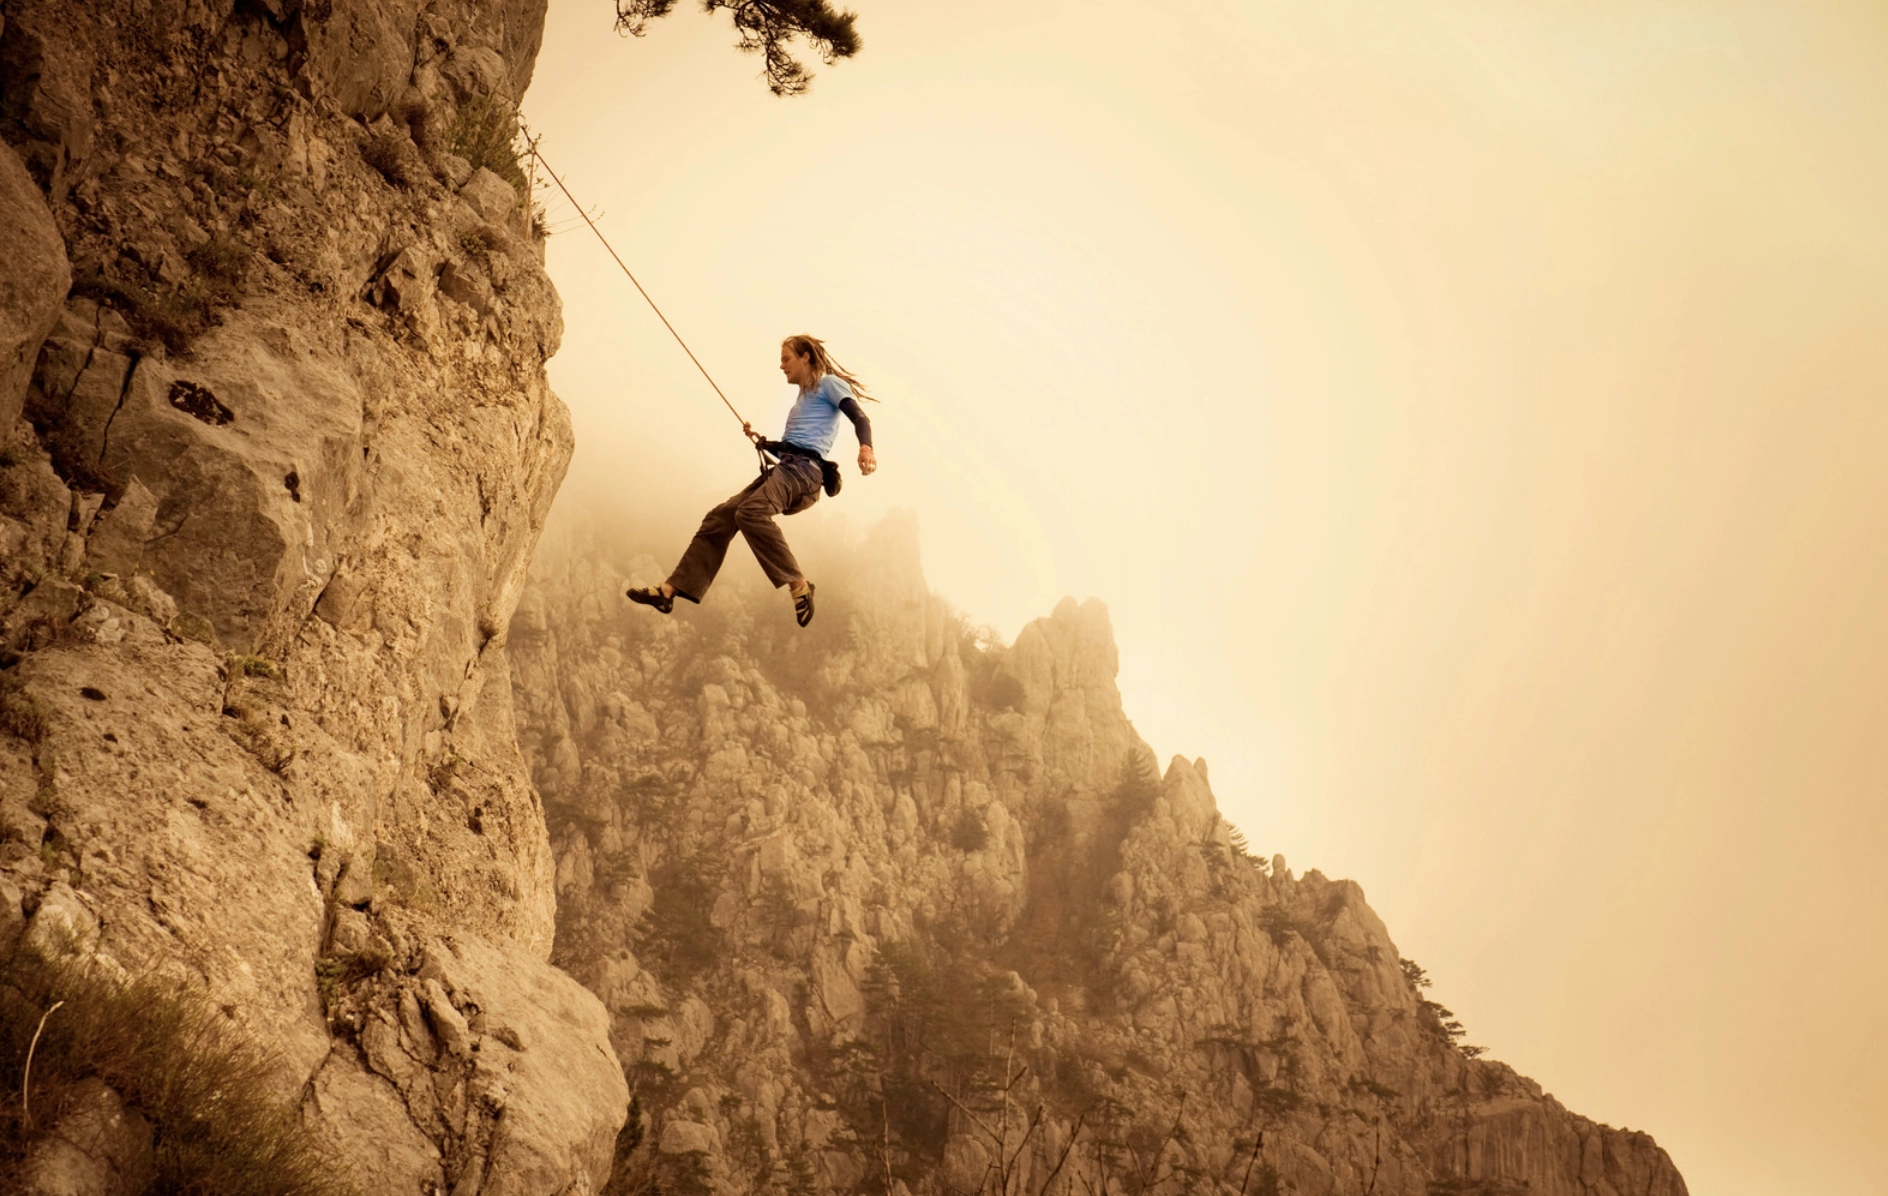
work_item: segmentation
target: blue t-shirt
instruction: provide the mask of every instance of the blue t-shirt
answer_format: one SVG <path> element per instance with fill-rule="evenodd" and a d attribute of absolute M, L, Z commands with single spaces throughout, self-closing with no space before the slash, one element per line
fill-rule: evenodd
<path fill-rule="evenodd" d="M 827 457 L 836 438 L 839 418 L 842 413 L 852 420 L 862 444 L 870 444 L 869 426 L 850 386 L 843 380 L 831 374 L 824 374 L 814 387 L 800 395 L 789 412 L 781 440 L 812 451 L 823 458 Z"/>

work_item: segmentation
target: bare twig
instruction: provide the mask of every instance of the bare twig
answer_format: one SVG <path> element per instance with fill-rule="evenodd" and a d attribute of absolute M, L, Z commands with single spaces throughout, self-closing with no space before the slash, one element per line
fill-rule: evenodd
<path fill-rule="evenodd" d="M 996 1172 L 999 1185 L 999 1192 L 1007 1196 L 1013 1180 L 1013 1166 L 1027 1142 L 1041 1121 L 1042 1109 L 1038 1109 L 1014 1152 L 1007 1145 L 1008 1098 L 1010 1089 L 1029 1069 L 1025 1067 L 1017 1071 L 1003 1090 L 1005 1101 L 1003 1110 L 1004 1122 L 1003 1131 L 999 1133 L 960 1100 L 933 1080 L 927 1080 L 928 1085 L 942 1096 L 991 1141 L 994 1147 L 994 1155 L 979 1186 L 979 1193 L 987 1186 L 991 1170 Z"/>
<path fill-rule="evenodd" d="M 527 223 L 538 214 L 534 209 L 539 184 L 536 177 L 538 137 L 526 135 L 527 153 L 529 164 L 525 197 Z"/>
<path fill-rule="evenodd" d="M 1003 1072 L 1006 1078 L 1002 1090 L 1001 1123 L 1002 1138 L 996 1144 L 997 1161 L 1004 1163 L 1000 1176 L 1001 1196 L 1009 1196 L 1009 1169 L 1006 1161 L 1008 1124 L 1010 1112 L 1010 1092 L 1017 1077 L 1011 1077 L 1014 1059 L 1015 1020 L 1012 1016 L 1008 1024 L 1008 1041 Z"/>
<path fill-rule="evenodd" d="M 893 1181 L 889 1153 L 889 1117 L 887 1103 L 881 1094 L 881 1110 L 883 1121 L 883 1143 L 882 1154 L 885 1177 L 885 1183 L 887 1196 L 891 1196 L 893 1189 Z"/>
<path fill-rule="evenodd" d="M 985 1122 L 953 1095 L 943 1088 L 934 1080 L 926 1080 L 930 1087 L 960 1111 L 970 1121 L 994 1141 L 1000 1141 L 999 1137 Z"/>
<path fill-rule="evenodd" d="M 1264 1138 L 1263 1130 L 1259 1129 L 1257 1133 L 1254 1145 L 1239 1191 L 1239 1196 L 1245 1196 L 1253 1168 L 1256 1164 L 1262 1149 Z"/>
<path fill-rule="evenodd" d="M 1381 1148 L 1382 1126 L 1381 1116 L 1376 1122 L 1373 1164 L 1370 1180 L 1362 1196 L 1372 1196 L 1378 1177 L 1381 1161 Z"/>
<path fill-rule="evenodd" d="M 24 1123 L 30 1128 L 32 1122 L 30 1111 L 30 1076 L 32 1064 L 37 1045 L 47 1020 L 54 1012 L 65 1003 L 61 1000 L 53 1004 L 40 1018 L 26 1057 L 22 1085 L 22 1110 Z"/>
<path fill-rule="evenodd" d="M 1161 1160 L 1167 1147 L 1171 1145 L 1179 1130 L 1184 1113 L 1186 1097 L 1182 1094 L 1174 1123 L 1159 1146 L 1153 1153 L 1146 1168 L 1142 1173 L 1140 1186 L 1137 1190 L 1137 1196 L 1146 1193 L 1151 1186 L 1164 1181 L 1166 1177 L 1156 1178 Z"/>
<path fill-rule="evenodd" d="M 1004 1163 L 1002 1175 L 1003 1196 L 1009 1196 L 1011 1182 L 1014 1177 L 1014 1167 L 1030 1138 L 1042 1123 L 1043 1108 L 1039 1104 L 1015 1150 L 1010 1153 Z"/>
<path fill-rule="evenodd" d="M 1085 1110 L 1078 1118 L 1055 1166 L 1051 1171 L 1038 1192 L 1038 1196 L 1047 1196 L 1051 1185 L 1064 1166 L 1073 1148 L 1085 1121 L 1086 1114 Z"/>

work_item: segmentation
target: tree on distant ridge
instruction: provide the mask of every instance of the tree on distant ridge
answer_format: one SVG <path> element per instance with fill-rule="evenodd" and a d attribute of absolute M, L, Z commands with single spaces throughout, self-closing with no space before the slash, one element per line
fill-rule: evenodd
<path fill-rule="evenodd" d="M 771 92 L 780 96 L 802 94 L 813 77 L 789 51 L 788 44 L 795 35 L 804 36 L 827 65 L 856 54 L 862 45 L 855 27 L 856 13 L 832 7 L 830 0 L 702 0 L 704 10 L 710 13 L 723 9 L 729 10 L 739 37 L 739 49 L 763 54 L 764 74 Z M 677 0 L 616 0 L 616 30 L 632 36 L 643 36 L 650 22 L 672 12 Z"/>

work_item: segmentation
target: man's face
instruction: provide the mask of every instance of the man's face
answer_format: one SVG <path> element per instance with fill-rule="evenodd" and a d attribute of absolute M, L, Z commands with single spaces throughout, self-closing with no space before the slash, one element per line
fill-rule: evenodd
<path fill-rule="evenodd" d="M 781 350 L 780 367 L 788 382 L 803 387 L 812 381 L 811 357 L 803 357 L 795 354 L 790 346 L 784 344 Z"/>

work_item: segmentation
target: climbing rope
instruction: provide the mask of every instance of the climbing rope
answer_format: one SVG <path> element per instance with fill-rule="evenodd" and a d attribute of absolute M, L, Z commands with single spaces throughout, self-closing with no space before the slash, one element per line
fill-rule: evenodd
<path fill-rule="evenodd" d="M 744 432 L 754 443 L 765 473 L 768 464 L 768 454 L 761 445 L 759 436 L 755 434 L 661 310 L 597 227 L 588 214 L 537 148 L 537 138 L 532 136 L 520 117 L 519 125 L 531 155 L 562 192 L 658 317 L 736 419 L 741 422 Z"/>

